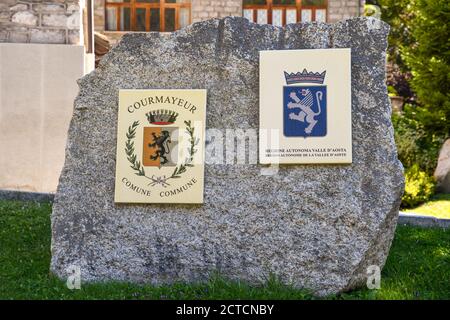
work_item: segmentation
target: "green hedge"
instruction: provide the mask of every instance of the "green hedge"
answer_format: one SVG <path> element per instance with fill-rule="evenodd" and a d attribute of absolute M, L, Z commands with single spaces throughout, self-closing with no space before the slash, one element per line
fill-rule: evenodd
<path fill-rule="evenodd" d="M 421 121 L 417 114 L 411 106 L 407 105 L 403 114 L 393 114 L 392 120 L 395 130 L 395 139 L 398 151 L 399 160 L 401 161 L 405 168 L 410 168 L 417 165 L 421 171 L 424 171 L 427 175 L 432 176 L 436 167 L 438 158 L 439 151 L 445 139 L 443 135 L 438 134 L 428 131 Z"/>

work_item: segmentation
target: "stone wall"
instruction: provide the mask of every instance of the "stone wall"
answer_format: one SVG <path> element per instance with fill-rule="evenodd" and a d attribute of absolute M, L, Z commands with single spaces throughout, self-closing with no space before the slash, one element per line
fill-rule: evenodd
<path fill-rule="evenodd" d="M 228 16 L 242 16 L 242 0 L 225 0 L 221 1 L 213 0 L 192 0 L 192 22 L 196 22 L 206 20 L 212 18 L 220 18 Z"/>
<path fill-rule="evenodd" d="M 94 30 L 97 31 L 104 31 L 105 29 L 105 0 L 94 0 Z"/>
<path fill-rule="evenodd" d="M 31 43 L 82 44 L 81 14 L 80 5 L 85 1 L 81 0 L 2 0 L 0 3 L 0 42 Z"/>
<path fill-rule="evenodd" d="M 365 0 L 328 0 L 328 23 L 334 23 L 338 21 L 358 16 L 363 15 L 364 9 Z"/>

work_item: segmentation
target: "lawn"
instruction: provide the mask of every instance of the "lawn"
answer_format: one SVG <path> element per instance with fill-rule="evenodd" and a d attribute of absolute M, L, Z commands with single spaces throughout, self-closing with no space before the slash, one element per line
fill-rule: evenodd
<path fill-rule="evenodd" d="M 432 216 L 445 219 L 450 219 L 450 194 L 437 194 L 429 201 L 413 209 L 402 210 L 402 212 L 409 213 L 414 213 L 426 216 Z"/>
<path fill-rule="evenodd" d="M 180 284 L 157 287 L 117 283 L 82 285 L 82 289 L 73 291 L 66 288 L 64 283 L 49 274 L 50 250 L 50 220 L 51 204 L 13 201 L 0 201 L 0 240 L 1 246 L 0 255 L 0 299 L 314 299 L 314 297 L 303 291 L 282 285 L 272 278 L 265 286 L 253 287 L 243 283 L 226 281 L 217 276 L 204 285 L 192 285 Z M 450 299 L 450 230 L 434 229 L 424 229 L 409 227 L 398 227 L 392 249 L 382 275 L 381 290 L 364 289 L 336 296 L 328 297 L 330 299 Z"/>

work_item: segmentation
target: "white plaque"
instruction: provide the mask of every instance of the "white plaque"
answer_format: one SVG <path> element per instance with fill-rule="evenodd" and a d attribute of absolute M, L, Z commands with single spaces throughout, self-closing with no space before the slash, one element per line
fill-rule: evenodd
<path fill-rule="evenodd" d="M 285 163 L 290 164 L 333 163 L 347 164 L 352 162 L 351 94 L 351 49 L 337 49 L 292 50 L 272 51 L 260 51 L 260 163 L 265 164 Z"/>

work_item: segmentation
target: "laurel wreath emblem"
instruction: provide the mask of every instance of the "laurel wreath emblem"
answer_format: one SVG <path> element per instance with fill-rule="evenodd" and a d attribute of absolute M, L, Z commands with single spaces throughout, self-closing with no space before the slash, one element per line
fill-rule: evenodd
<path fill-rule="evenodd" d="M 186 132 L 189 136 L 188 156 L 183 163 L 175 168 L 171 176 L 147 176 L 143 165 L 136 157 L 134 140 L 136 137 L 136 131 L 139 126 L 139 121 L 135 121 L 130 125 L 126 134 L 127 139 L 125 145 L 125 152 L 127 156 L 127 159 L 131 165 L 130 167 L 134 170 L 136 175 L 144 177 L 151 181 L 148 186 L 153 186 L 160 185 L 164 187 L 170 186 L 168 180 L 181 178 L 182 174 L 186 172 L 188 168 L 193 167 L 194 156 L 198 150 L 199 139 L 195 137 L 195 129 L 192 125 L 191 120 L 188 121 L 184 121 Z"/>

